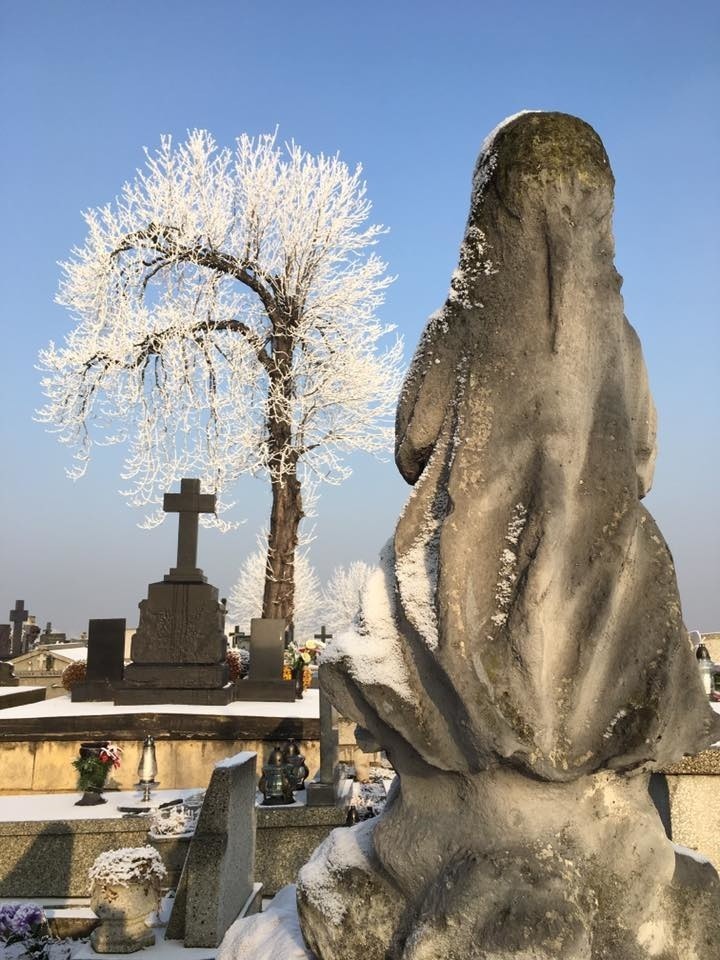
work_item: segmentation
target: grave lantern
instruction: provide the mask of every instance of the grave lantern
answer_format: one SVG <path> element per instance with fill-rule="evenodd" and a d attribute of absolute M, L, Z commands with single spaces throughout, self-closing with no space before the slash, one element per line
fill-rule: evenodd
<path fill-rule="evenodd" d="M 709 698 L 713 690 L 713 685 L 714 665 L 706 646 L 701 641 L 696 650 L 696 656 L 701 675 L 702 684 L 706 694 Z"/>
<path fill-rule="evenodd" d="M 143 802 L 150 802 L 150 793 L 151 789 L 158 786 L 158 782 L 155 779 L 157 772 L 157 765 L 155 747 L 155 743 L 152 736 L 149 735 L 145 737 L 140 762 L 138 768 L 138 787 L 143 790 Z"/>
<path fill-rule="evenodd" d="M 283 757 L 286 768 L 287 775 L 293 790 L 302 790 L 309 771 L 305 763 L 304 755 L 301 754 L 296 740 L 291 740 L 285 746 L 283 753 Z"/>
<path fill-rule="evenodd" d="M 262 775 L 259 782 L 259 788 L 264 797 L 263 805 L 277 805 L 295 803 L 293 793 L 282 752 L 279 746 L 275 746 L 267 762 L 262 769 Z"/>

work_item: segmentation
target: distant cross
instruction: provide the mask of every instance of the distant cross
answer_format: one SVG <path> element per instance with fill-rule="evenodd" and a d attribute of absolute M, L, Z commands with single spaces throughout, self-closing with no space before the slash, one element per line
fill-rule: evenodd
<path fill-rule="evenodd" d="M 179 494 L 169 493 L 164 495 L 163 508 L 165 512 L 179 512 L 179 524 L 177 558 L 177 567 L 170 572 L 170 579 L 203 579 L 202 571 L 197 568 L 197 556 L 199 513 L 216 513 L 216 495 L 200 494 L 200 479 L 181 479 L 181 490 Z"/>
<path fill-rule="evenodd" d="M 29 611 L 25 609 L 23 600 L 17 600 L 14 610 L 10 610 L 9 617 L 13 624 L 12 643 L 11 648 L 12 656 L 16 656 L 20 654 L 22 647 L 22 624 L 29 619 Z"/>
<path fill-rule="evenodd" d="M 330 633 L 327 633 L 325 625 L 321 625 L 320 633 L 314 635 L 314 638 L 320 640 L 324 643 L 329 639 L 330 639 L 334 636 Z"/>

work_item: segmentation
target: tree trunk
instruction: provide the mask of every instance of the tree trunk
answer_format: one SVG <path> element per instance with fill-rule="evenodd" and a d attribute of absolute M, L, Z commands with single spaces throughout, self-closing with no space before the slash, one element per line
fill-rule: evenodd
<path fill-rule="evenodd" d="M 303 516 L 301 492 L 301 483 L 294 474 L 272 484 L 272 503 L 262 616 L 266 618 L 284 618 L 293 623 L 295 586 L 294 573 L 295 550 L 298 542 L 298 527 Z"/>

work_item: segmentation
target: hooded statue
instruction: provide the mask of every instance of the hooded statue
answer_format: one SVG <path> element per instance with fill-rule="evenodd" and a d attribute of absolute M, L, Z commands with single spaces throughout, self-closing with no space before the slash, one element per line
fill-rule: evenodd
<path fill-rule="evenodd" d="M 591 126 L 569 115 L 537 112 L 520 114 L 498 127 L 485 141 L 474 174 L 470 215 L 447 301 L 426 325 L 401 394 L 396 420 L 396 463 L 413 491 L 366 590 L 354 629 L 336 637 L 322 658 L 321 681 L 341 713 L 356 720 L 387 751 L 398 776 L 382 816 L 331 834 L 299 874 L 298 903 L 303 935 L 319 960 L 714 960 L 720 941 L 720 882 L 713 866 L 675 850 L 647 793 L 650 773 L 720 740 L 720 720 L 709 707 L 682 618 L 672 556 L 642 500 L 651 486 L 655 454 L 655 414 L 638 337 L 625 317 L 611 229 L 614 180 L 602 142 Z"/>

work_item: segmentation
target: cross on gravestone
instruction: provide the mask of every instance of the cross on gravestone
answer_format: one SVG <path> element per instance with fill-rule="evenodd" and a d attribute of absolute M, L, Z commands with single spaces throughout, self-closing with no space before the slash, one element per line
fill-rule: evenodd
<path fill-rule="evenodd" d="M 314 634 L 314 639 L 320 640 L 324 643 L 329 639 L 333 638 L 333 634 L 326 632 L 326 626 L 322 625 L 319 633 Z"/>
<path fill-rule="evenodd" d="M 173 512 L 179 513 L 177 564 L 164 579 L 168 581 L 198 581 L 205 582 L 206 578 L 197 566 L 197 556 L 199 513 L 216 513 L 216 498 L 214 494 L 200 494 L 200 479 L 182 478 L 180 493 L 168 493 L 164 495 L 163 510 L 168 513 Z"/>
<path fill-rule="evenodd" d="M 16 604 L 14 609 L 10 611 L 9 618 L 13 623 L 11 653 L 12 657 L 19 656 L 22 650 L 22 624 L 29 619 L 29 611 L 25 608 L 23 600 L 16 600 Z"/>

